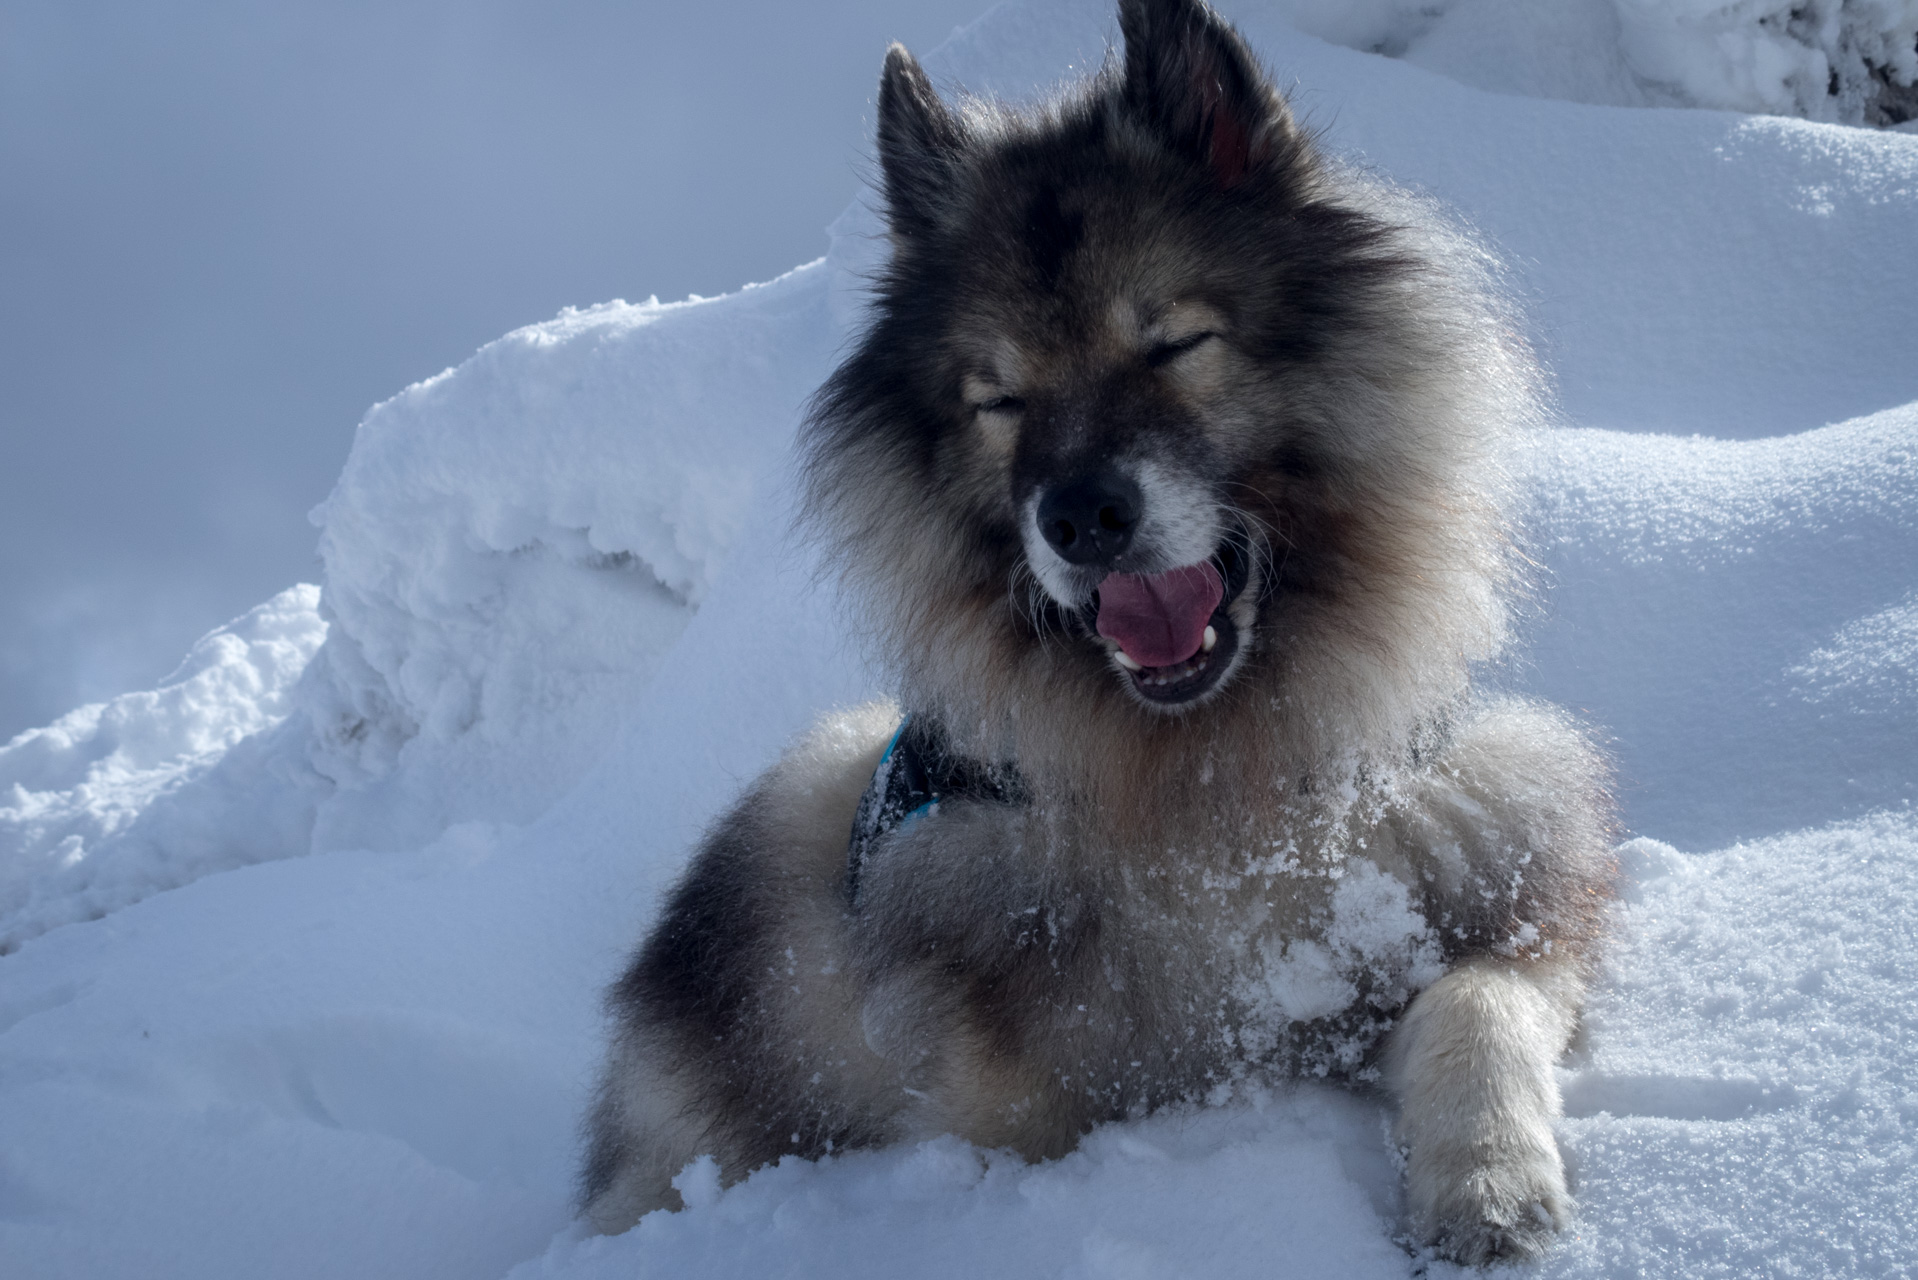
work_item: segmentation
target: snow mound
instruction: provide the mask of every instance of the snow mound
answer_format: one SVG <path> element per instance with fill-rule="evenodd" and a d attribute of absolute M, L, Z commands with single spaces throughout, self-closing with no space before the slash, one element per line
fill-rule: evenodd
<path fill-rule="evenodd" d="M 706 595 L 716 566 L 754 516 L 761 472 L 779 456 L 804 397 L 830 367 L 826 270 L 819 263 L 722 299 L 590 307 L 514 332 L 484 348 L 460 367 L 414 386 L 368 413 L 335 491 L 314 513 L 326 575 L 325 605 L 335 631 L 307 692 L 313 767 L 347 793 L 320 813 L 319 847 L 413 847 L 457 820 L 524 821 L 544 810 L 605 749 L 620 718 Z"/>
<path fill-rule="evenodd" d="M 264 805 L 252 830 L 224 819 L 256 751 L 230 755 L 235 746 L 282 723 L 293 707 L 293 688 L 327 633 L 318 611 L 320 588 L 304 584 L 290 589 L 200 639 L 178 669 L 153 691 L 133 693 L 73 711 L 46 728 L 27 731 L 0 748 L 0 955 L 54 926 L 98 917 L 148 895 L 217 871 L 305 849 L 300 809 L 284 815 Z M 282 837 L 290 822 L 299 835 L 291 851 Z M 202 822 L 208 809 L 218 809 L 220 822 Z"/>
<path fill-rule="evenodd" d="M 1350 48 L 1393 56 L 1495 92 L 1622 106 L 1679 106 L 1794 116 L 1831 123 L 1895 126 L 1918 116 L 1918 3 L 1913 0 L 1437 0 L 1278 0 L 1274 7 L 1302 30 Z"/>
<path fill-rule="evenodd" d="M 1837 123 L 1896 124 L 1918 115 L 1918 3 L 1906 0 L 1698 0 L 1617 0 L 1624 58 L 1653 91 L 1666 86 L 1698 106 L 1796 116 Z"/>
<path fill-rule="evenodd" d="M 1522 677 L 1526 687 L 1589 714 L 1611 737 L 1630 825 L 1695 850 L 1918 801 L 1918 702 L 1911 697 L 1918 644 L 1910 593 L 1918 586 L 1918 404 L 1787 437 L 1735 442 L 1580 430 L 1556 432 L 1542 443 L 1536 473 L 1536 553 L 1550 569 L 1551 586 Z"/>

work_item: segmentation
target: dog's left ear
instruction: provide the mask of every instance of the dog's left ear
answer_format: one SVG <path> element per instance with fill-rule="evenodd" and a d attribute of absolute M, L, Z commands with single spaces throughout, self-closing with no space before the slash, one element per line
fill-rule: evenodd
<path fill-rule="evenodd" d="M 1284 101 L 1268 82 L 1241 37 L 1202 0 L 1120 0 L 1119 15 L 1125 46 L 1124 96 L 1128 109 L 1176 147 L 1210 166 L 1222 190 L 1236 186 L 1252 172 L 1290 150 L 1297 130 Z"/>

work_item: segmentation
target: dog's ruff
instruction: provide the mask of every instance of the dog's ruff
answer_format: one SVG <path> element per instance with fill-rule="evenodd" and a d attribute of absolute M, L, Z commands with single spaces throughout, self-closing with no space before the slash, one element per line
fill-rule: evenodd
<path fill-rule="evenodd" d="M 1066 1153 L 1090 1127 L 1300 1072 L 1390 1088 L 1405 1149 L 1410 1233 L 1470 1263 L 1540 1252 L 1573 1208 L 1551 1128 L 1560 1110 L 1552 1066 L 1571 1034 L 1605 916 L 1611 875 L 1603 762 L 1555 710 L 1472 694 L 1470 672 L 1504 645 L 1517 565 L 1501 451 L 1540 417 L 1537 373 L 1487 278 L 1489 257 L 1433 210 L 1319 155 L 1233 31 L 1196 0 L 1121 0 L 1124 60 L 1036 112 L 940 100 L 904 49 L 890 51 L 879 97 L 879 147 L 894 248 L 866 334 L 819 394 L 803 437 L 810 511 L 896 676 L 901 699 L 828 717 L 716 823 L 609 1002 L 613 1045 L 589 1127 L 583 1211 L 607 1232 L 679 1203 L 671 1178 L 694 1156 L 712 1154 L 730 1181 L 769 1161 L 946 1133 L 1037 1159 Z"/>

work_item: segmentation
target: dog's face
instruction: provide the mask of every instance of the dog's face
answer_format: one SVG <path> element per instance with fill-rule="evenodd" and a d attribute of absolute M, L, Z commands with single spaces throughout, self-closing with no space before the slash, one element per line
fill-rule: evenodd
<path fill-rule="evenodd" d="M 1242 406 L 1260 396 L 1260 369 L 1245 353 L 1236 320 L 1247 312 L 1231 283 L 1190 252 L 1147 236 L 1137 210 L 1126 210 L 1078 233 L 1112 248 L 1064 269 L 1057 289 L 998 290 L 956 316 L 948 337 L 959 398 L 951 430 L 940 440 L 948 474 L 964 477 L 980 509 L 1017 532 L 1018 569 L 1072 625 L 1068 631 L 1114 667 L 1114 677 L 1143 704 L 1163 710 L 1195 706 L 1226 685 L 1244 660 L 1261 594 L 1285 535 L 1258 496 L 1272 484 L 1260 475 L 1264 442 L 1246 428 Z M 971 229 L 1019 246 L 1018 220 L 1002 218 Z"/>
<path fill-rule="evenodd" d="M 1380 309 L 1378 284 L 1400 269 L 1378 223 L 1326 196 L 1319 160 L 1235 34 L 1196 0 L 1126 0 L 1120 11 L 1126 58 L 1074 98 L 1025 116 L 976 103 L 948 108 L 904 49 L 890 51 L 880 94 L 879 142 L 894 252 L 866 339 L 823 391 L 814 448 L 860 459 L 833 472 L 840 490 L 884 485 L 892 499 L 860 499 L 861 556 L 894 556 L 906 574 L 1018 625 L 1034 646 L 1064 637 L 1079 671 L 1152 711 L 1187 713 L 1212 701 L 1276 644 L 1271 623 L 1289 595 L 1337 593 L 1349 578 L 1360 524 L 1338 482 L 1357 442 L 1318 431 L 1328 367 Z"/>

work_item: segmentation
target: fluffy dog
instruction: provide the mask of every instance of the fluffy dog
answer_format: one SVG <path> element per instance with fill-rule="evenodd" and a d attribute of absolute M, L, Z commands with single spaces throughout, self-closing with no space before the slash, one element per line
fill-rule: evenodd
<path fill-rule="evenodd" d="M 1538 378 L 1471 242 L 1413 199 L 1341 168 L 1315 149 L 1234 32 L 1198 0 L 1121 0 L 1124 59 L 1038 111 L 942 102 L 904 48 L 888 52 L 877 130 L 893 251 L 862 341 L 819 393 L 804 436 L 810 506 L 896 671 L 901 702 L 829 717 L 719 820 L 608 1004 L 616 1026 L 583 1174 L 584 1212 L 608 1232 L 678 1200 L 670 1179 L 694 1155 L 712 1153 L 729 1180 L 771 1160 L 948 1133 L 1040 1160 L 1067 1152 L 1090 1127 L 1287 1073 L 1381 1082 L 1397 1096 L 1412 1230 L 1468 1263 L 1543 1250 L 1571 1208 L 1551 1125 L 1560 1110 L 1553 1068 L 1573 1029 L 1611 883 L 1604 768 L 1552 709 L 1471 694 L 1472 667 L 1501 649 L 1516 581 L 1501 449 L 1538 414 Z"/>

